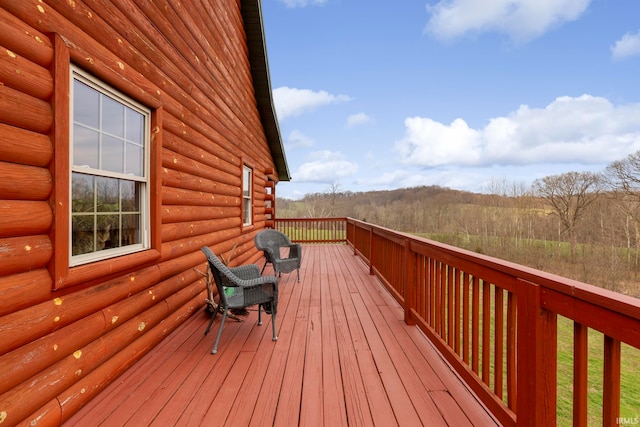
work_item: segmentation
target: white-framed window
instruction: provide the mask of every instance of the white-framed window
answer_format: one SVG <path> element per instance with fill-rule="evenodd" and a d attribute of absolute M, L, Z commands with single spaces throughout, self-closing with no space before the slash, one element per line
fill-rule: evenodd
<path fill-rule="evenodd" d="M 150 202 L 149 197 L 149 142 L 151 111 L 145 107 L 76 67 L 71 67 L 71 100 L 70 199 L 71 210 L 70 221 L 70 265 L 74 266 L 140 251 L 149 247 Z"/>
<path fill-rule="evenodd" d="M 243 168 L 243 172 L 242 183 L 243 187 L 242 198 L 243 196 L 242 205 L 242 217 L 243 225 L 252 225 L 252 180 L 253 170 L 244 164 Z"/>

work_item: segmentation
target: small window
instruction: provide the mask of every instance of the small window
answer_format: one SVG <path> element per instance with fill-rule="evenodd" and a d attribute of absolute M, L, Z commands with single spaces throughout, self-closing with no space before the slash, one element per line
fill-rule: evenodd
<path fill-rule="evenodd" d="M 71 199 L 70 250 L 72 266 L 83 264 L 126 254 L 149 248 L 149 148 L 150 110 L 73 66 L 72 70 L 71 135 Z"/>
<path fill-rule="evenodd" d="M 243 219 L 243 225 L 251 225 L 252 223 L 252 169 L 244 165 L 243 170 L 243 177 L 242 181 L 243 185 L 243 207 L 242 211 Z"/>

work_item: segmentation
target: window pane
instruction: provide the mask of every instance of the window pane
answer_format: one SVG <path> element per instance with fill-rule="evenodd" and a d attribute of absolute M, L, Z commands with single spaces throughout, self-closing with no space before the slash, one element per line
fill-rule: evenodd
<path fill-rule="evenodd" d="M 80 126 L 76 125 L 74 126 L 73 145 L 73 164 L 77 166 L 84 166 L 94 168 L 98 168 L 99 166 L 98 160 L 99 144 L 99 133 L 93 130 Z"/>
<path fill-rule="evenodd" d="M 100 96 L 99 92 L 83 83 L 76 80 L 74 80 L 74 100 L 74 121 L 95 128 L 99 128 L 99 108 Z"/>
<path fill-rule="evenodd" d="M 250 200 L 248 199 L 244 199 L 243 202 L 243 224 L 249 224 L 251 221 L 251 209 Z"/>
<path fill-rule="evenodd" d="M 249 169 L 245 167 L 243 170 L 243 194 L 247 196 L 250 189 L 251 173 L 250 169 Z"/>
<path fill-rule="evenodd" d="M 118 239 L 119 219 L 119 215 L 97 215 L 97 246 L 96 250 L 100 250 L 114 248 L 120 246 Z"/>
<path fill-rule="evenodd" d="M 136 176 L 144 176 L 143 167 L 143 147 L 135 144 L 126 143 L 126 168 L 125 173 L 132 174 Z"/>
<path fill-rule="evenodd" d="M 94 178 L 90 175 L 76 173 L 72 173 L 72 212 L 94 212 Z"/>
<path fill-rule="evenodd" d="M 118 181 L 120 180 L 110 178 L 96 177 L 96 191 L 97 195 L 96 200 L 96 212 L 116 212 L 120 210 L 119 197 L 119 188 Z"/>
<path fill-rule="evenodd" d="M 140 188 L 141 184 L 131 181 L 121 181 L 121 203 L 123 212 L 140 212 Z"/>
<path fill-rule="evenodd" d="M 72 216 L 72 255 L 78 255 L 95 252 L 105 249 L 107 244 L 111 238 L 111 218 L 91 215 Z"/>
<path fill-rule="evenodd" d="M 115 138 L 103 134 L 101 169 L 120 173 L 124 173 L 124 140 Z"/>
<path fill-rule="evenodd" d="M 140 214 L 122 214 L 122 225 L 121 240 L 123 246 L 141 243 L 142 240 L 140 234 Z"/>
<path fill-rule="evenodd" d="M 144 136 L 144 116 L 136 111 L 135 111 L 127 107 L 126 114 L 126 134 L 125 136 L 128 141 L 137 143 L 142 144 Z"/>
<path fill-rule="evenodd" d="M 95 251 L 94 238 L 94 221 L 95 217 L 92 215 L 87 216 L 72 216 L 72 255 L 76 255 L 88 253 Z"/>
<path fill-rule="evenodd" d="M 103 131 L 119 137 L 124 137 L 124 105 L 106 96 L 102 96 L 102 129 Z"/>

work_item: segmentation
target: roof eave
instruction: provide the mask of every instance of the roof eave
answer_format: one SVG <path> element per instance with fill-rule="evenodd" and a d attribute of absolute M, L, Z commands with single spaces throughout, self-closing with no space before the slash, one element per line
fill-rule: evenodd
<path fill-rule="evenodd" d="M 241 12 L 246 32 L 251 72 L 258 110 L 274 162 L 278 179 L 282 181 L 290 181 L 290 176 L 273 100 L 270 79 L 266 45 L 260 0 L 241 0 Z"/>

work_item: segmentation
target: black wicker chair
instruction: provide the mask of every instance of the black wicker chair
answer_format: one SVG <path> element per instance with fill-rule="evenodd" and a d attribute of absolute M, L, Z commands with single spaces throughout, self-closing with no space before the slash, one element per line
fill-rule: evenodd
<path fill-rule="evenodd" d="M 261 276 L 259 267 L 253 264 L 232 268 L 227 267 L 220 260 L 208 247 L 201 247 L 207 258 L 219 296 L 218 309 L 214 310 L 205 334 L 207 334 L 219 310 L 222 312 L 222 317 L 214 346 L 211 354 L 216 354 L 223 327 L 231 309 L 242 309 L 258 304 L 258 325 L 262 325 L 262 309 L 272 317 L 273 342 L 277 340 L 276 325 L 276 317 L 278 297 L 278 282 L 276 276 Z"/>
<path fill-rule="evenodd" d="M 265 264 L 262 269 L 263 272 L 268 263 L 272 263 L 276 276 L 281 275 L 282 272 L 287 273 L 297 270 L 297 281 L 300 282 L 299 270 L 301 265 L 302 249 L 301 245 L 292 243 L 286 235 L 279 231 L 271 229 L 267 229 L 257 233 L 254 239 L 255 246 L 264 252 L 266 260 Z M 282 258 L 280 248 L 288 248 L 288 257 Z"/>

